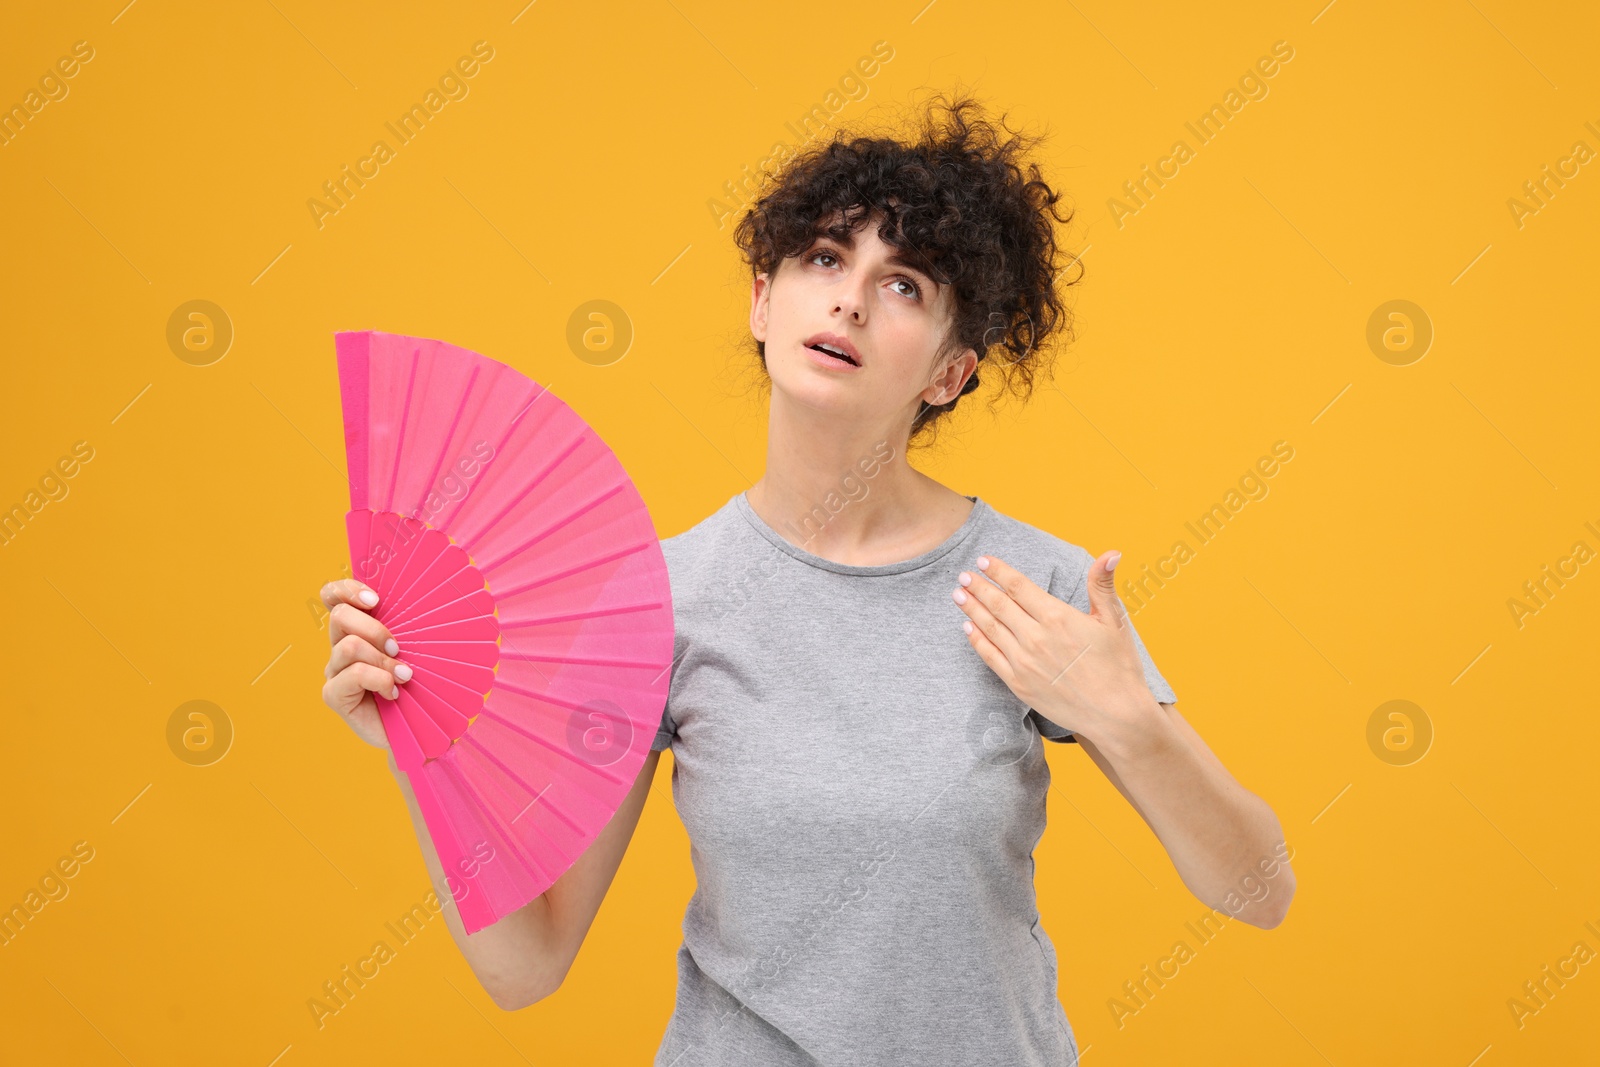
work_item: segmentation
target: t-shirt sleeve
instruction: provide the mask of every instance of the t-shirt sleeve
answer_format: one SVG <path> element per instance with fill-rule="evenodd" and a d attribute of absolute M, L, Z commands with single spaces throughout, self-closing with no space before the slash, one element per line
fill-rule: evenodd
<path fill-rule="evenodd" d="M 669 677 L 668 695 L 656 733 L 649 751 L 658 752 L 670 748 L 677 734 L 677 725 L 672 712 L 671 695 L 673 683 L 677 681 L 677 669 L 683 658 L 686 650 L 686 641 L 681 622 L 675 606 L 675 623 L 673 659 L 669 669 L 672 673 Z M 685 543 L 675 538 L 667 538 L 660 542 L 663 554 L 668 566 L 670 582 L 678 558 L 677 549 Z"/>
<path fill-rule="evenodd" d="M 651 746 L 651 751 L 662 751 L 670 747 L 676 735 L 676 725 L 672 718 L 670 700 L 663 709 L 661 721 Z"/>
<path fill-rule="evenodd" d="M 1072 554 L 1074 558 L 1060 564 L 1053 570 L 1048 592 L 1085 612 L 1090 610 L 1087 581 L 1089 569 L 1096 557 L 1083 548 L 1076 548 Z M 1141 661 L 1147 685 L 1159 703 L 1174 704 L 1178 701 L 1175 692 L 1158 669 L 1130 617 L 1126 621 L 1132 631 L 1135 647 Z M 1028 718 L 1045 739 L 1065 743 L 1077 742 L 1073 734 L 1030 709 Z"/>
<path fill-rule="evenodd" d="M 672 673 L 669 678 L 668 697 L 664 705 L 660 722 L 651 746 L 651 751 L 662 751 L 670 748 L 677 734 L 677 727 L 672 708 L 672 692 L 674 684 L 678 681 L 678 668 L 686 653 L 686 639 L 680 631 L 675 636 L 673 661 L 669 669 Z"/>

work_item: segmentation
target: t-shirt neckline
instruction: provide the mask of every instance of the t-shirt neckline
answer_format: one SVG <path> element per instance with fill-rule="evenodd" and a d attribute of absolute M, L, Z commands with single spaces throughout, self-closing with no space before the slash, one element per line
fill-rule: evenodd
<path fill-rule="evenodd" d="M 768 525 L 749 503 L 745 492 L 740 492 L 733 497 L 734 506 L 755 531 L 779 549 L 794 558 L 815 568 L 844 575 L 870 576 L 899 574 L 929 565 L 948 554 L 973 536 L 977 527 L 990 509 L 988 504 L 976 495 L 966 496 L 974 505 L 964 523 L 938 546 L 907 560 L 879 565 L 848 565 L 826 559 L 797 546 Z"/>

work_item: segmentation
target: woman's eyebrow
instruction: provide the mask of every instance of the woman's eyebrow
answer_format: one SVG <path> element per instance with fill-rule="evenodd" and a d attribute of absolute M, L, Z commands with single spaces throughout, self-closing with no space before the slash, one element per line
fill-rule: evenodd
<path fill-rule="evenodd" d="M 887 262 L 904 268 L 916 274 L 937 290 L 943 287 L 941 283 L 924 269 L 918 266 L 908 258 L 898 251 L 887 258 Z"/>

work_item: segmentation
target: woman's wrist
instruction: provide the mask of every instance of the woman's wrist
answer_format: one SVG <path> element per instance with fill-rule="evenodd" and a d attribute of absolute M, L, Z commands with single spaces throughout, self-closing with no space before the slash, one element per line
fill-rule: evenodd
<path fill-rule="evenodd" d="M 1171 740 L 1169 733 L 1172 724 L 1161 705 L 1146 688 L 1143 700 L 1132 701 L 1122 709 L 1109 712 L 1099 721 L 1077 732 L 1087 736 L 1097 748 L 1116 760 L 1136 760 Z"/>

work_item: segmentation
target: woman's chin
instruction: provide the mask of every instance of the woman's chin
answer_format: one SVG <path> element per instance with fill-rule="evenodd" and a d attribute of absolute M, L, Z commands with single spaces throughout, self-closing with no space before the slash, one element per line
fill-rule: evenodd
<path fill-rule="evenodd" d="M 794 377 L 799 380 L 772 377 L 772 402 L 818 414 L 835 415 L 841 418 L 859 418 L 863 416 L 860 393 L 850 388 L 850 384 L 831 380 L 825 375 L 803 373 Z"/>

